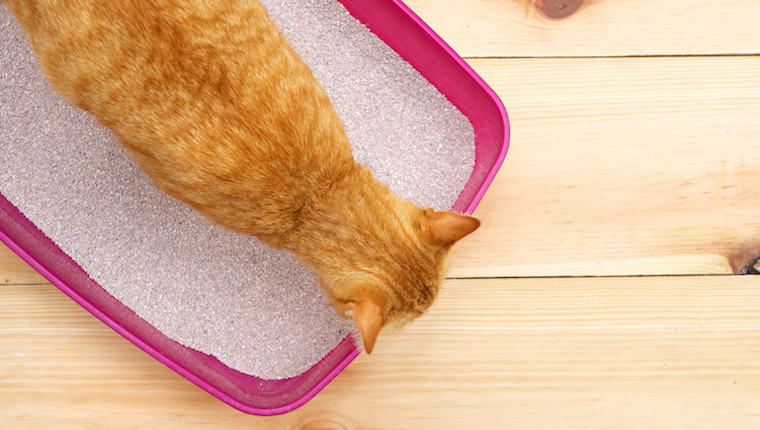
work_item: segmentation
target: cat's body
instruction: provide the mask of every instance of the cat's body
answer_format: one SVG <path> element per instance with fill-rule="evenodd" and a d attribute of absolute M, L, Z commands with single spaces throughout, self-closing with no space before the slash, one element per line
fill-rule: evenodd
<path fill-rule="evenodd" d="M 163 191 L 190 205 L 216 223 L 233 230 L 257 236 L 273 246 L 290 250 L 313 271 L 337 312 L 354 316 L 369 353 L 382 325 L 407 322 L 427 309 L 436 295 L 442 275 L 444 257 L 453 243 L 479 226 L 476 219 L 451 213 L 425 210 L 404 201 L 374 179 L 366 168 L 354 162 L 344 130 L 328 99 L 307 68 L 273 26 L 262 6 L 254 0 L 4 0 L 22 25 L 54 89 L 113 129 L 130 153 Z"/>

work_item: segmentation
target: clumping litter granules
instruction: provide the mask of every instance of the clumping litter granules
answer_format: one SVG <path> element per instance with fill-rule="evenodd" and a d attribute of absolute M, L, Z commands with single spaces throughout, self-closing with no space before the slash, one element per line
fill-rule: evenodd
<path fill-rule="evenodd" d="M 206 220 L 191 208 L 161 192 L 124 151 L 113 135 L 92 116 L 70 104 L 52 91 L 14 18 L 0 1 L 0 192 L 90 275 L 105 290 L 171 339 L 215 357 L 235 370 L 269 380 L 297 376 L 312 367 L 345 337 L 353 325 L 339 317 L 324 299 L 313 275 L 288 252 L 276 250 L 249 236 L 230 232 Z M 354 18 L 336 0 L 262 0 L 276 25 L 310 67 L 329 95 L 347 133 L 357 160 L 370 168 L 378 179 L 402 197 L 424 207 L 450 208 L 468 180 L 474 165 L 474 135 L 469 121 L 417 72 Z"/>

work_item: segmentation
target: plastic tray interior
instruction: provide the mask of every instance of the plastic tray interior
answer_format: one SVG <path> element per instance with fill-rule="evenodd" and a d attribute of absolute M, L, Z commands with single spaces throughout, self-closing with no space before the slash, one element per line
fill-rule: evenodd
<path fill-rule="evenodd" d="M 70 258 L 32 224 L 0 194 L 0 239 L 34 268 L 79 304 L 116 331 L 155 358 L 183 376 L 228 404 L 244 412 L 257 415 L 273 415 L 287 412 L 299 407 L 313 397 L 346 367 L 359 353 L 352 339 L 346 338 L 322 360 L 305 373 L 291 379 L 271 381 L 243 374 L 229 368 L 213 357 L 185 347 L 168 338 L 141 319 L 97 284 Z M 495 94 L 458 55 L 400 1 L 388 0 L 339 0 L 355 18 L 361 21 L 432 83 L 471 121 L 475 131 L 476 161 L 473 174 L 452 209 L 464 213 L 471 214 L 487 189 L 506 155 L 509 139 L 509 126 L 506 112 Z"/>

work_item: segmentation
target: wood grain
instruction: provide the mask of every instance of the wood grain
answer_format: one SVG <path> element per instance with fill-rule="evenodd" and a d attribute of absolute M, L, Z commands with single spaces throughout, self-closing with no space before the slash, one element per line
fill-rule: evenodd
<path fill-rule="evenodd" d="M 536 0 L 409 0 L 404 2 L 463 57 L 513 57 L 642 56 L 756 54 L 760 52 L 760 7 L 755 0 L 665 0 L 586 0 L 576 12 L 563 20 L 551 20 L 542 15 L 535 6 Z"/>
<path fill-rule="evenodd" d="M 30 284 L 47 283 L 46 279 L 28 265 L 19 257 L 0 241 L 0 284 Z"/>
<path fill-rule="evenodd" d="M 25 428 L 245 428 L 268 429 L 311 428 L 379 429 L 628 428 L 753 428 L 760 425 L 760 320 L 760 277 L 717 277 L 600 278 L 461 280 L 448 282 L 431 312 L 403 331 L 382 335 L 372 356 L 363 355 L 311 402 L 292 413 L 270 418 L 247 416 L 228 407 L 158 363 L 89 315 L 52 286 L 0 286 L 0 423 L 13 423 Z"/>
<path fill-rule="evenodd" d="M 760 57 L 688 57 L 682 58 L 588 59 L 504 59 L 470 60 L 473 67 L 495 89 L 507 107 L 512 127 L 511 145 L 504 165 L 476 212 L 485 226 L 463 241 L 451 257 L 451 277 L 647 275 L 733 273 L 729 260 L 746 253 L 760 256 L 760 158 L 753 155 L 760 147 Z"/>
<path fill-rule="evenodd" d="M 757 2 L 701 0 L 587 0 L 568 18 L 552 21 L 540 15 L 531 0 L 407 0 L 408 4 L 473 66 L 500 95 L 511 117 L 512 139 L 506 162 L 476 212 L 484 226 L 454 249 L 450 273 L 450 278 L 430 313 L 401 332 L 382 334 L 372 356 L 363 355 L 306 406 L 283 416 L 264 418 L 239 413 L 155 361 L 87 313 L 0 244 L 0 428 L 47 429 L 155 428 L 306 429 L 686 429 L 760 428 L 760 276 L 731 276 L 760 256 L 760 79 L 760 12 Z"/>

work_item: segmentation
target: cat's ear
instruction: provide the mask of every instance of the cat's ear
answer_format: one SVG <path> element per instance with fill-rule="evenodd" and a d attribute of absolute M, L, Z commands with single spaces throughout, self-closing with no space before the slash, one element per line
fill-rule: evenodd
<path fill-rule="evenodd" d="M 364 349 L 369 355 L 372 352 L 374 345 L 383 323 L 385 315 L 385 305 L 378 300 L 366 298 L 358 301 L 352 301 L 345 304 L 345 310 L 350 312 L 358 328 L 363 341 Z"/>
<path fill-rule="evenodd" d="M 443 246 L 450 245 L 476 230 L 480 225 L 480 221 L 476 218 L 448 211 L 438 212 L 431 208 L 424 210 L 424 222 L 420 224 L 428 244 Z"/>

